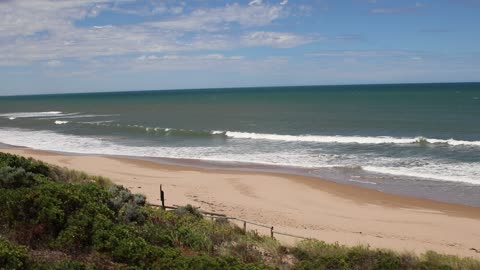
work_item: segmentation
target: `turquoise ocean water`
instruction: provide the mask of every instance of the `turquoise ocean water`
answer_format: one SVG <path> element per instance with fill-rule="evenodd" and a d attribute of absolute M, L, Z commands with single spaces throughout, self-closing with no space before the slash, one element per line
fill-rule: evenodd
<path fill-rule="evenodd" d="M 0 143 L 50 150 L 79 153 L 122 155 L 150 158 L 168 158 L 181 163 L 183 159 L 200 160 L 202 165 L 214 167 L 230 167 L 306 174 L 389 192 L 480 206 L 480 83 L 365 85 L 184 90 L 4 97 L 0 97 Z"/>

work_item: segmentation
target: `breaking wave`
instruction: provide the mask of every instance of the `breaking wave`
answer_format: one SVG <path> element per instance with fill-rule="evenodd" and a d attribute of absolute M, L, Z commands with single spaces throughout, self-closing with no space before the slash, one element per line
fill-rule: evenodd
<path fill-rule="evenodd" d="M 440 159 L 417 166 L 405 165 L 409 162 L 400 162 L 404 159 L 396 160 L 385 160 L 381 158 L 366 159 L 359 157 L 349 162 L 343 162 L 327 156 L 312 156 L 301 149 L 285 149 L 273 148 L 267 151 L 246 150 L 242 148 L 222 148 L 206 146 L 194 146 L 170 147 L 165 145 L 137 146 L 120 144 L 113 138 L 98 136 L 83 136 L 63 134 L 49 131 L 38 131 L 23 129 L 14 129 L 0 128 L 0 142 L 8 144 L 29 147 L 38 149 L 89 154 L 99 154 L 174 158 L 193 159 L 226 162 L 240 162 L 306 168 L 332 168 L 357 174 L 362 171 L 368 171 L 382 174 L 410 176 L 420 178 L 469 183 L 478 185 L 480 172 L 476 163 L 461 162 L 452 164 L 446 163 Z M 361 179 L 353 179 L 349 181 L 364 181 Z M 395 164 L 399 165 L 400 163 L 404 165 L 398 167 L 394 167 Z"/>
<path fill-rule="evenodd" d="M 59 119 L 69 119 L 84 118 L 107 117 L 113 115 L 105 115 L 87 114 L 83 114 L 79 112 L 66 113 L 59 111 L 47 111 L 43 112 L 22 112 L 8 113 L 0 114 L 0 117 L 7 118 L 11 120 L 14 120 L 18 118 L 35 118 L 40 120 Z"/>
<path fill-rule="evenodd" d="M 59 111 L 48 111 L 46 112 L 22 112 L 10 113 L 0 114 L 0 117 L 9 118 L 7 119 L 13 120 L 19 118 L 28 118 L 47 117 L 59 116 L 63 115 L 63 113 Z"/>
<path fill-rule="evenodd" d="M 136 125 L 114 123 L 107 121 L 98 121 L 96 122 L 81 122 L 81 124 L 94 125 L 102 128 L 111 129 L 123 129 L 127 131 L 137 132 L 141 132 L 149 134 L 165 136 L 179 136 L 202 137 L 222 137 L 226 138 L 225 132 L 198 130 L 180 129 L 172 128 L 150 127 L 142 125 Z"/>
<path fill-rule="evenodd" d="M 472 141 L 449 139 L 442 139 L 419 137 L 401 137 L 379 136 L 342 136 L 338 135 L 334 136 L 312 135 L 286 135 L 262 133 L 254 133 L 230 131 L 225 131 L 213 130 L 215 131 L 201 130 L 178 129 L 172 128 L 150 127 L 142 125 L 126 125 L 117 123 L 103 122 L 84 122 L 84 124 L 94 125 L 107 128 L 118 128 L 158 135 L 171 136 L 192 136 L 215 137 L 235 139 L 267 140 L 272 141 L 299 142 L 324 143 L 351 144 L 416 144 L 420 145 L 437 144 L 443 144 L 453 146 L 480 146 L 480 141 Z"/>
<path fill-rule="evenodd" d="M 403 138 L 384 136 L 375 137 L 353 136 L 328 136 L 306 135 L 288 135 L 268 134 L 256 133 L 234 132 L 228 131 L 224 133 L 227 137 L 241 139 L 256 139 L 280 141 L 307 142 L 330 143 L 355 144 L 433 144 L 446 144 L 454 146 L 463 145 L 480 146 L 480 141 L 469 141 L 450 139 L 439 139 L 419 137 L 401 137 Z"/>

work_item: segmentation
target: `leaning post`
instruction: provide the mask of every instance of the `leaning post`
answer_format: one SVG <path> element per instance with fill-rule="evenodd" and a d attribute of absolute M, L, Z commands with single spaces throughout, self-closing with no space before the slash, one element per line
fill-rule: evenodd
<path fill-rule="evenodd" d="M 162 190 L 162 186 L 160 183 L 160 197 L 162 209 L 165 210 L 164 195 L 164 191 Z"/>

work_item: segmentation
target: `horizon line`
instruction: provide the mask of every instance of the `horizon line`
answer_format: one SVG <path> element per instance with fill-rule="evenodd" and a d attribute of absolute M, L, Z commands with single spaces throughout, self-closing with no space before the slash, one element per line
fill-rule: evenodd
<path fill-rule="evenodd" d="M 303 87 L 324 87 L 347 86 L 357 86 L 380 85 L 412 85 L 419 84 L 417 85 L 438 84 L 473 84 L 480 83 L 480 81 L 459 81 L 457 82 L 415 82 L 393 83 L 362 83 L 354 84 L 350 83 L 342 84 L 323 84 L 301 85 L 282 85 L 260 86 L 249 86 L 227 87 L 215 87 L 209 88 L 205 87 L 197 88 L 182 88 L 160 89 L 149 89 L 127 90 L 98 91 L 76 92 L 68 92 L 50 93 L 34 94 L 4 95 L 0 95 L 0 98 L 9 97 L 25 97 L 44 96 L 71 95 L 94 94 L 105 94 L 126 93 L 157 92 L 164 91 L 166 92 L 171 91 L 175 91 L 218 90 L 246 89 L 261 88 L 263 89 L 268 88 L 280 88 Z"/>

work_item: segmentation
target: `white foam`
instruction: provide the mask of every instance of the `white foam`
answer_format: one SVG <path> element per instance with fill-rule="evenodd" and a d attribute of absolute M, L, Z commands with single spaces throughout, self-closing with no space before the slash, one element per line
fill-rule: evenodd
<path fill-rule="evenodd" d="M 18 118 L 33 118 L 42 117 L 57 116 L 62 114 L 62 112 L 58 111 L 48 111 L 46 112 L 24 112 L 10 113 L 0 114 L 0 117 L 4 117 L 9 119 L 12 120 Z"/>
<path fill-rule="evenodd" d="M 259 147 L 257 143 L 228 144 L 221 147 L 216 146 L 170 147 L 158 145 L 148 146 L 132 146 L 122 145 L 107 137 L 87 137 L 62 134 L 49 131 L 38 131 L 23 129 L 0 128 L 0 141 L 6 144 L 22 146 L 38 149 L 76 153 L 118 155 L 194 159 L 224 162 L 239 162 L 310 168 L 312 169 L 330 167 L 361 169 L 384 174 L 407 176 L 445 181 L 463 182 L 480 185 L 480 167 L 478 163 L 466 163 L 461 162 L 449 163 L 440 159 L 430 160 L 420 160 L 413 158 L 412 159 L 354 155 L 353 153 L 337 155 L 311 155 L 308 149 L 298 148 Z"/>
<path fill-rule="evenodd" d="M 15 120 L 17 118 L 15 117 L 8 117 L 9 120 Z"/>
<path fill-rule="evenodd" d="M 224 133 L 230 138 L 243 139 L 255 139 L 279 141 L 304 142 L 331 143 L 356 144 L 406 144 L 423 143 L 444 144 L 448 144 L 454 146 L 465 145 L 480 146 L 480 141 L 469 141 L 450 139 L 438 139 L 418 137 L 401 137 L 403 138 L 384 136 L 373 137 L 355 136 L 329 136 L 307 135 L 282 135 L 276 134 L 254 133 L 238 132 L 228 131 Z M 218 134 L 222 131 L 213 131 Z"/>
<path fill-rule="evenodd" d="M 69 123 L 69 121 L 65 121 L 57 120 L 54 122 L 56 125 L 60 125 Z"/>
<path fill-rule="evenodd" d="M 433 166 L 425 168 L 407 168 L 389 167 L 385 167 L 367 166 L 363 167 L 364 170 L 383 174 L 396 175 L 400 175 L 426 179 L 468 183 L 473 184 L 480 185 L 480 178 L 474 178 L 462 175 L 460 174 L 466 172 L 464 171 L 469 169 L 469 165 L 467 164 L 460 165 L 452 166 L 449 169 L 449 175 L 442 175 L 442 173 L 446 168 L 437 169 Z M 478 175 L 478 172 L 472 172 L 476 175 Z"/>
<path fill-rule="evenodd" d="M 77 123 L 83 124 L 98 125 L 100 125 L 113 122 L 113 120 L 107 120 L 103 121 L 93 121 L 83 122 L 79 122 Z"/>
<path fill-rule="evenodd" d="M 39 119 L 69 119 L 86 118 L 103 117 L 107 117 L 112 115 L 104 115 L 86 114 L 82 114 L 78 112 L 74 112 L 76 113 L 67 113 L 63 114 L 63 113 L 58 115 L 41 118 Z"/>
<path fill-rule="evenodd" d="M 364 181 L 358 180 L 350 179 L 347 181 L 361 183 L 366 184 L 377 185 L 377 183 L 369 181 Z"/>

